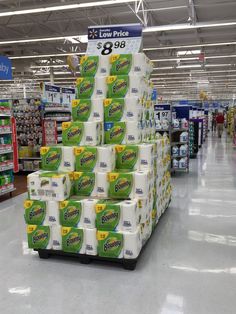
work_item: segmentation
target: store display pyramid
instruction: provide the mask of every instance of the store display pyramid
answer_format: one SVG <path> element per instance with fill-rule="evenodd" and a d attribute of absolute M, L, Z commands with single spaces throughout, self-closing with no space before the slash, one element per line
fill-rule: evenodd
<path fill-rule="evenodd" d="M 152 87 L 149 81 L 152 65 L 143 52 L 134 55 L 85 56 L 81 58 L 80 70 L 82 77 L 77 79 L 77 99 L 72 102 L 72 113 L 73 121 L 62 123 L 62 134 L 63 146 L 41 147 L 42 170 L 28 175 L 28 184 L 29 198 L 24 202 L 29 247 L 38 250 L 51 250 L 82 255 L 97 256 L 105 258 L 128 259 L 137 259 L 142 248 L 149 238 L 161 215 L 169 204 L 171 197 L 171 191 L 169 167 L 170 163 L 170 149 L 169 140 L 164 137 L 156 139 L 155 134 L 154 113 L 153 104 L 151 100 Z"/>

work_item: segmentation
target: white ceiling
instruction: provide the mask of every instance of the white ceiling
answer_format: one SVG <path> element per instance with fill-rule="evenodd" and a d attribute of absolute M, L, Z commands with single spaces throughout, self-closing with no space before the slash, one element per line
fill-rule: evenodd
<path fill-rule="evenodd" d="M 88 26 L 93 25 L 135 23 L 140 22 L 145 23 L 144 14 L 148 21 L 144 29 L 144 49 L 149 58 L 155 61 L 155 70 L 152 76 L 160 94 L 167 98 L 176 98 L 180 95 L 189 98 L 197 98 L 201 89 L 207 90 L 209 95 L 215 98 L 233 98 L 236 88 L 236 0 L 157 0 L 135 1 L 144 3 L 144 12 L 134 13 L 135 2 L 117 3 L 111 4 L 111 0 L 107 6 L 106 0 L 100 2 L 91 0 L 73 1 L 34 0 L 26 1 L 0 0 L 0 54 L 6 55 L 12 58 L 14 69 L 14 79 L 20 82 L 27 79 L 27 84 L 36 91 L 36 87 L 32 85 L 32 79 L 49 81 L 48 67 L 40 68 L 43 59 L 56 65 L 55 82 L 65 85 L 73 83 L 73 78 L 67 69 L 59 66 L 66 63 L 66 54 L 71 52 L 84 53 L 86 49 L 86 43 L 74 44 L 63 38 L 69 36 L 75 38 L 81 35 L 86 35 Z M 69 10 L 61 10 L 38 13 L 22 14 L 18 15 L 11 12 L 32 9 L 44 8 L 74 4 L 87 4 L 93 2 L 94 6 L 80 8 Z M 181 55 L 181 61 L 177 54 L 178 51 L 191 51 L 200 50 L 204 53 L 206 58 L 204 64 L 198 60 L 199 54 L 191 54 Z M 1 82 L 0 91 L 4 89 L 12 92 L 12 87 Z M 31 38 L 41 40 L 36 42 L 30 42 Z M 44 40 L 53 36 L 54 40 Z M 10 12 L 7 16 L 3 16 L 5 12 Z M 56 41 L 55 37 L 62 37 Z M 65 54 L 60 57 L 56 54 Z M 14 43 L 5 43 L 10 41 Z"/>

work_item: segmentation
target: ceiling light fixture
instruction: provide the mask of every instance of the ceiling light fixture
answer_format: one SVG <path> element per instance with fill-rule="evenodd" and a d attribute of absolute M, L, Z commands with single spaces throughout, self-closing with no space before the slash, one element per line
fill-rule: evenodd
<path fill-rule="evenodd" d="M 67 52 L 69 53 L 65 53 L 49 54 L 43 54 L 33 55 L 23 56 L 19 56 L 7 57 L 12 60 L 23 59 L 29 59 L 38 58 L 57 57 L 57 56 L 61 57 L 71 55 L 83 55 L 85 54 L 81 52 L 71 53 Z"/>
<path fill-rule="evenodd" d="M 18 15 L 34 14 L 39 13 L 51 12 L 69 10 L 84 8 L 94 7 L 99 6 L 104 6 L 120 4 L 125 3 L 130 3 L 138 1 L 136 0 L 108 0 L 106 1 L 99 1 L 83 3 L 76 4 L 72 4 L 56 6 L 52 6 L 35 8 L 22 10 L 9 11 L 0 13 L 0 17 L 4 17 Z"/>

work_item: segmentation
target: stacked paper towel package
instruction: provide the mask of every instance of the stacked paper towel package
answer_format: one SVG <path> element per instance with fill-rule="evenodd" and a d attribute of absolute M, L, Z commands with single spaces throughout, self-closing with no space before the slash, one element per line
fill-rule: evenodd
<path fill-rule="evenodd" d="M 29 196 L 24 205 L 29 247 L 36 249 L 46 249 L 61 250 L 65 252 L 92 255 L 113 258 L 135 259 L 150 236 L 161 215 L 168 206 L 171 196 L 171 189 L 169 168 L 170 160 L 170 148 L 168 138 L 162 137 L 156 139 L 155 134 L 153 104 L 151 100 L 152 88 L 148 79 L 152 70 L 151 63 L 143 53 L 134 54 L 105 56 L 86 56 L 81 58 L 80 65 L 81 77 L 77 79 L 77 99 L 72 102 L 72 122 L 64 122 L 62 135 L 63 146 L 41 147 L 42 170 L 28 175 L 28 188 Z"/>

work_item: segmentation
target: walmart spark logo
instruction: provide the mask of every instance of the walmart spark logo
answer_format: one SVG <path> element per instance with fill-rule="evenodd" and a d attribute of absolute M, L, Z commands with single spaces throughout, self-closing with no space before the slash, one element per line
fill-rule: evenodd
<path fill-rule="evenodd" d="M 98 37 L 98 31 L 94 29 L 90 29 L 92 30 L 89 30 L 89 34 L 88 35 L 89 39 L 94 39 Z"/>

